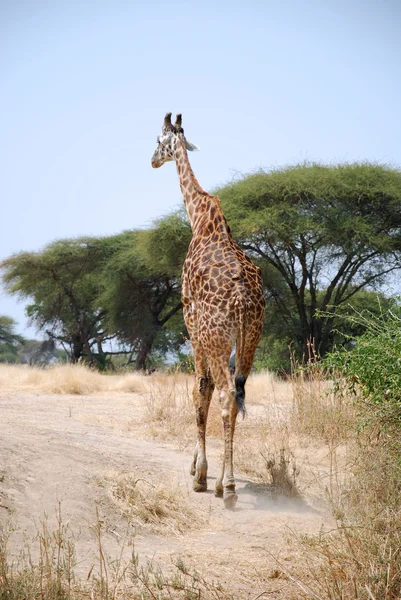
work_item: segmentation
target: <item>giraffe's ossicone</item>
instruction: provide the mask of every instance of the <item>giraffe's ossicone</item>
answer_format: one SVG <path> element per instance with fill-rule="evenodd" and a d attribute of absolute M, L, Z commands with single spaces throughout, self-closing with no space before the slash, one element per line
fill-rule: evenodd
<path fill-rule="evenodd" d="M 209 194 L 202 189 L 195 177 L 189 162 L 187 151 L 199 149 L 185 138 L 181 115 L 177 115 L 175 124 L 171 124 L 171 112 L 165 116 L 161 134 L 157 139 L 157 146 L 152 158 L 152 166 L 158 168 L 168 161 L 175 161 L 181 189 L 193 233 L 182 273 L 182 298 L 184 317 L 193 347 L 196 377 L 193 396 L 198 432 L 197 442 L 191 469 L 195 491 L 205 491 L 207 487 L 207 468 L 205 436 L 208 413 L 212 394 L 216 387 L 221 406 L 224 438 L 224 457 L 221 473 L 216 482 L 215 495 L 223 496 L 226 508 L 233 508 L 237 500 L 233 470 L 233 441 L 237 412 L 245 413 L 245 382 L 250 372 L 256 348 L 260 339 L 264 319 L 265 307 L 261 271 L 241 249 L 233 238 L 217 197 Z M 236 350 L 234 377 L 230 371 L 229 360 L 235 344 Z"/>

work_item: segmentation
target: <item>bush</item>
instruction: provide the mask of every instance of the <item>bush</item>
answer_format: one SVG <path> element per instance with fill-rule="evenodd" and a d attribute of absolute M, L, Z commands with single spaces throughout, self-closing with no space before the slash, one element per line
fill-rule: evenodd
<path fill-rule="evenodd" d="M 338 389 L 344 388 L 356 395 L 360 395 L 370 411 L 369 421 L 387 429 L 392 426 L 400 427 L 401 423 L 401 308 L 397 298 L 390 309 L 377 315 L 369 311 L 362 313 L 356 311 L 345 318 L 366 327 L 366 332 L 355 340 L 351 340 L 353 348 L 349 351 L 339 350 L 333 352 L 322 362 L 335 376 L 336 385 Z"/>
<path fill-rule="evenodd" d="M 355 420 L 354 440 L 350 439 L 348 446 L 352 459 L 345 472 L 346 480 L 336 496 L 329 492 L 329 498 L 337 526 L 316 536 L 304 536 L 300 541 L 308 575 L 308 588 L 313 590 L 312 597 L 328 600 L 399 600 L 401 592 L 401 432 L 401 308 L 396 298 L 391 308 L 378 314 L 356 311 L 344 318 L 365 327 L 365 333 L 352 342 L 352 349 L 333 351 L 316 368 L 328 368 L 334 382 L 334 392 L 340 399 L 351 391 L 357 411 Z"/>

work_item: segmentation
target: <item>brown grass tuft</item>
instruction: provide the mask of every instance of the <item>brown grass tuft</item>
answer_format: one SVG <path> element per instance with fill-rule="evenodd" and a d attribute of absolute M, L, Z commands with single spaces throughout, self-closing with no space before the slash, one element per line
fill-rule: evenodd
<path fill-rule="evenodd" d="M 197 529 L 206 522 L 202 516 L 200 510 L 192 506 L 189 500 L 188 493 L 176 483 L 169 481 L 157 482 L 153 479 L 136 478 L 131 472 L 121 474 L 110 474 L 104 480 L 104 484 L 107 488 L 109 496 L 122 513 L 131 523 L 135 530 L 145 530 L 149 532 L 167 535 L 172 534 L 176 535 L 181 534 L 191 529 Z"/>

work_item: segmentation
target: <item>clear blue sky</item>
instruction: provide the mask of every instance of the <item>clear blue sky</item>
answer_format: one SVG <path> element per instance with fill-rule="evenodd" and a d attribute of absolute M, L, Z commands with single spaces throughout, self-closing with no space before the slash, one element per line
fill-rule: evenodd
<path fill-rule="evenodd" d="M 169 164 L 156 172 L 149 163 L 165 112 L 182 112 L 187 137 L 202 148 L 190 158 L 201 185 L 208 190 L 240 173 L 264 167 L 285 165 L 307 159 L 325 162 L 368 160 L 401 165 L 401 0 L 319 0 L 179 1 L 91 0 L 0 0 L 0 180 L 1 216 L 0 259 L 22 250 L 37 251 L 55 239 L 86 235 L 106 235 L 147 224 L 178 206 L 181 200 L 175 167 Z M 0 313 L 16 318 L 19 331 L 29 335 L 23 305 L 0 292 Z"/>

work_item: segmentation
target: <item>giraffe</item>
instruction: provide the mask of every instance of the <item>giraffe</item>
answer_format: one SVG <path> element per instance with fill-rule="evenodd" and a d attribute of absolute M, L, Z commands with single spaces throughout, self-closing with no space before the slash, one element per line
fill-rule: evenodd
<path fill-rule="evenodd" d="M 192 237 L 182 271 L 182 301 L 184 318 L 193 348 L 195 367 L 195 382 L 193 397 L 198 432 L 197 441 L 191 468 L 194 490 L 198 492 L 207 490 L 206 427 L 209 408 L 213 392 L 216 387 L 221 405 L 224 441 L 224 456 L 221 472 L 216 481 L 215 495 L 223 498 L 226 509 L 233 509 L 237 501 L 233 468 L 233 442 L 237 413 L 245 414 L 245 382 L 250 372 L 255 351 L 259 341 L 264 320 L 265 304 L 262 284 L 261 271 L 241 249 L 234 240 L 222 211 L 219 199 L 203 190 L 195 177 L 188 159 L 187 150 L 194 151 L 200 149 L 187 140 L 184 134 L 181 115 L 177 115 L 175 124 L 171 124 L 171 113 L 166 113 L 161 134 L 157 139 L 157 146 L 152 158 L 152 167 L 159 168 L 167 161 L 175 161 L 180 185 L 192 231 Z M 233 378 L 228 363 L 235 343 L 236 347 L 235 372 Z"/>

